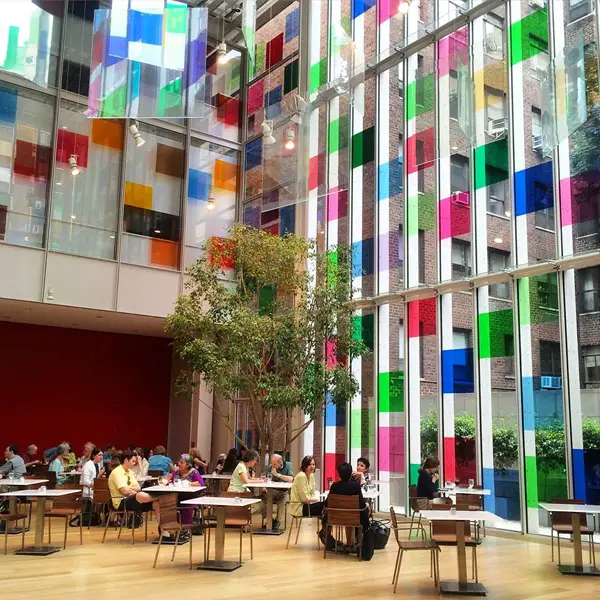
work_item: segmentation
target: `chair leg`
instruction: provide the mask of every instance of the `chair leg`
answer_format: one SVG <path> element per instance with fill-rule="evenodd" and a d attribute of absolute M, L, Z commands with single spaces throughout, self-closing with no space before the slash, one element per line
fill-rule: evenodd
<path fill-rule="evenodd" d="M 109 515 L 105 516 L 105 523 L 103 536 L 102 541 L 103 544 L 105 541 L 106 535 L 108 526 L 110 522 L 111 511 L 109 508 L 108 514 Z"/>
<path fill-rule="evenodd" d="M 476 546 L 473 546 L 473 558 L 474 578 L 476 583 L 478 583 L 478 572 L 477 553 L 476 549 L 477 550 Z"/>
<path fill-rule="evenodd" d="M 148 539 L 148 513 L 142 513 L 142 516 L 144 520 L 145 526 L 145 533 L 144 540 L 147 541 Z M 191 530 L 190 532 L 190 538 L 191 536 Z"/>
<path fill-rule="evenodd" d="M 8 554 L 7 553 L 7 548 L 8 534 L 8 530 L 9 526 L 8 525 L 8 521 L 4 520 L 5 525 L 4 546 L 4 555 Z"/>
<path fill-rule="evenodd" d="M 181 531 L 180 529 L 177 533 L 173 550 L 171 562 L 173 562 L 175 557 L 175 554 L 178 544 Z"/>
<path fill-rule="evenodd" d="M 157 546 L 157 550 L 155 556 L 153 567 L 154 568 L 156 567 L 157 561 L 161 546 L 162 540 L 162 535 L 159 535 L 159 540 Z"/>
<path fill-rule="evenodd" d="M 30 529 L 31 527 L 32 511 L 33 501 L 31 501 L 29 505 L 29 509 L 28 520 L 27 528 Z"/>
<path fill-rule="evenodd" d="M 189 530 L 189 546 L 190 544 L 189 555 L 190 569 L 191 571 L 193 567 L 192 560 L 192 554 L 193 538 L 193 534 L 192 530 Z"/>
<path fill-rule="evenodd" d="M 140 513 L 133 513 L 132 518 L 131 528 L 132 532 L 132 546 L 135 542 L 135 526 L 136 516 Z"/>
<path fill-rule="evenodd" d="M 325 539 L 326 540 L 324 544 L 324 559 L 326 559 L 327 551 L 327 541 L 329 533 L 330 526 L 329 525 L 325 525 L 324 527 Z"/>
<path fill-rule="evenodd" d="M 289 546 L 291 535 L 296 519 L 293 515 L 289 530 L 288 535 L 286 546 L 286 551 L 289 547 Z"/>
<path fill-rule="evenodd" d="M 409 540 L 411 539 L 412 535 L 413 527 L 415 520 L 415 512 L 413 512 L 411 519 L 410 527 L 409 532 Z"/>
<path fill-rule="evenodd" d="M 126 511 L 124 511 L 121 515 L 121 519 L 120 523 L 118 537 L 116 538 L 120 540 L 121 534 L 122 532 L 123 522 L 128 520 L 127 519 L 128 515 Z"/>
<path fill-rule="evenodd" d="M 362 526 L 357 527 L 358 535 L 357 534 L 358 541 L 358 557 L 360 563 L 362 560 Z"/>
<path fill-rule="evenodd" d="M 315 521 L 316 521 L 316 525 L 317 543 L 317 550 L 320 551 L 320 544 L 319 529 L 320 519 L 318 516 Z"/>
<path fill-rule="evenodd" d="M 433 562 L 433 558 L 431 555 L 430 560 L 430 578 L 433 577 L 433 573 L 434 567 Z"/>
<path fill-rule="evenodd" d="M 22 537 L 22 549 L 24 548 L 25 536 L 25 519 L 23 520 Z M 27 529 L 29 529 L 28 527 Z"/>
<path fill-rule="evenodd" d="M 554 564 L 554 531 L 551 527 L 551 555 L 552 561 Z"/>
<path fill-rule="evenodd" d="M 249 530 L 250 542 L 251 556 L 251 560 L 253 560 L 253 537 L 252 528 L 250 525 Z"/>
<path fill-rule="evenodd" d="M 395 563 L 392 585 L 394 585 L 398 576 L 399 559 L 400 557 L 401 549 L 402 548 L 398 547 L 398 550 Z"/>
<path fill-rule="evenodd" d="M 240 527 L 239 534 L 240 532 L 239 544 L 240 542 L 239 555 L 239 561 L 241 564 L 242 560 L 242 543 L 243 527 Z"/>
<path fill-rule="evenodd" d="M 400 550 L 398 562 L 398 572 L 394 586 L 394 593 L 396 593 L 399 579 L 399 576 L 403 554 L 404 551 L 401 548 Z"/>
<path fill-rule="evenodd" d="M 51 534 L 52 520 L 51 518 L 47 518 L 48 526 L 48 542 L 50 545 L 51 541 Z M 43 535 L 42 538 L 43 540 Z"/>
<path fill-rule="evenodd" d="M 435 553 L 435 557 L 436 575 L 437 576 L 436 587 L 439 587 L 440 581 L 439 559 L 439 550 L 435 550 L 434 553 Z"/>
<path fill-rule="evenodd" d="M 84 544 L 83 543 L 83 512 L 80 512 L 79 516 L 80 534 L 80 545 Z"/>
<path fill-rule="evenodd" d="M 297 531 L 295 541 L 295 545 L 297 545 L 299 536 L 299 534 L 302 522 L 303 519 L 301 517 L 298 521 L 297 526 Z"/>
<path fill-rule="evenodd" d="M 558 557 L 558 563 L 559 565 L 562 564 L 561 561 L 560 541 L 560 535 L 558 531 L 557 532 L 557 539 Z"/>
<path fill-rule="evenodd" d="M 66 549 L 66 545 L 68 528 L 68 521 L 69 521 L 68 517 L 65 517 L 65 525 L 64 538 L 63 549 Z"/>

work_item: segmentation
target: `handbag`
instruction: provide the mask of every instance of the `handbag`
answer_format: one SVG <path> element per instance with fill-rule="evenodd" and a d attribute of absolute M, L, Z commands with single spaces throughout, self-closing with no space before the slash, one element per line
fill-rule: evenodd
<path fill-rule="evenodd" d="M 374 520 L 371 524 L 369 529 L 372 530 L 374 539 L 374 547 L 377 551 L 385 548 L 389 539 L 390 535 L 389 520 Z"/>

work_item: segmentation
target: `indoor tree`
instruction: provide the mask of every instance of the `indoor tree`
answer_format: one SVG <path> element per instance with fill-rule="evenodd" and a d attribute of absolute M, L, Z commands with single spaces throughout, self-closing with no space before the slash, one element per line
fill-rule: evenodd
<path fill-rule="evenodd" d="M 214 395 L 213 410 L 217 411 L 232 434 L 236 436 L 228 404 L 243 401 L 248 403 L 258 436 L 262 467 L 266 452 L 274 452 L 274 440 L 283 439 L 283 452 L 288 451 L 292 442 L 299 437 L 314 419 L 321 416 L 327 404 L 345 406 L 358 392 L 358 383 L 348 368 L 349 361 L 368 352 L 367 347 L 353 329 L 353 316 L 350 304 L 352 275 L 350 255 L 346 248 L 339 247 L 323 254 L 316 253 L 314 243 L 291 234 L 282 237 L 241 225 L 234 225 L 227 240 L 213 239 L 206 243 L 204 256 L 188 269 L 189 279 L 186 292 L 178 298 L 174 312 L 167 320 L 167 331 L 173 335 L 175 350 L 186 366 L 177 379 L 178 393 L 189 398 L 201 375 Z M 292 416 L 297 408 L 306 416 L 302 424 L 294 428 Z M 234 281 L 224 278 L 223 265 L 231 269 Z"/>

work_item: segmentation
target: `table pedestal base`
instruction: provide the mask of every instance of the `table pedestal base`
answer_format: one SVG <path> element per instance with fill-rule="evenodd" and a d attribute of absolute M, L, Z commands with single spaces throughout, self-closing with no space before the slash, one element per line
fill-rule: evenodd
<path fill-rule="evenodd" d="M 15 552 L 16 555 L 25 555 L 42 556 L 46 556 L 60 551 L 61 548 L 57 546 L 43 545 L 45 546 L 31 546 L 20 549 Z"/>
<path fill-rule="evenodd" d="M 176 539 L 173 535 L 171 538 L 163 538 L 161 544 L 162 546 L 167 545 L 175 546 Z M 187 543 L 189 543 L 189 538 L 183 539 L 181 539 L 181 537 L 177 543 L 178 546 L 183 545 Z M 157 537 L 153 539 L 151 543 L 155 545 L 158 545 L 159 541 L 159 537 Z"/>
<path fill-rule="evenodd" d="M 241 567 L 243 563 L 235 561 L 226 561 L 208 560 L 201 564 L 196 567 L 199 570 L 206 570 L 227 572 L 231 572 Z"/>
<path fill-rule="evenodd" d="M 487 596 L 487 590 L 481 583 L 467 582 L 469 583 L 449 582 L 440 582 L 440 593 L 443 594 L 460 595 L 483 596 Z"/>
<path fill-rule="evenodd" d="M 585 565 L 580 567 L 573 565 L 559 565 L 558 568 L 561 573 L 567 575 L 577 575 L 596 576 L 600 576 L 600 569 L 591 565 Z"/>
<path fill-rule="evenodd" d="M 263 528 L 253 531 L 253 535 L 260 535 L 277 536 L 281 535 L 286 531 L 282 529 L 261 529 Z"/>

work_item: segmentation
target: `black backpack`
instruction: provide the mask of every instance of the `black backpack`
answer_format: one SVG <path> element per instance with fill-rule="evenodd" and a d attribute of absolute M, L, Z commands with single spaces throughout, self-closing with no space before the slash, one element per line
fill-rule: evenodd
<path fill-rule="evenodd" d="M 389 521 L 378 520 L 374 520 L 371 524 L 369 529 L 373 531 L 374 539 L 374 547 L 377 551 L 385 548 L 389 539 L 390 535 L 390 529 L 388 525 Z"/>
<path fill-rule="evenodd" d="M 363 532 L 362 547 L 361 558 L 366 561 L 370 561 L 374 555 L 375 545 L 375 536 L 372 528 L 370 527 Z"/>

